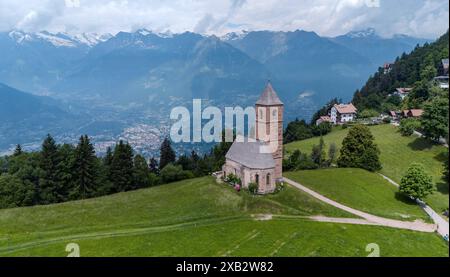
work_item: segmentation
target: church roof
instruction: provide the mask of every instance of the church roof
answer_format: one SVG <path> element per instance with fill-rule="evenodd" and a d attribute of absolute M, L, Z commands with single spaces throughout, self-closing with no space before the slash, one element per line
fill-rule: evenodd
<path fill-rule="evenodd" d="M 231 160 L 252 169 L 267 169 L 275 167 L 275 162 L 271 153 L 261 153 L 261 146 L 268 145 L 263 142 L 257 140 L 255 141 L 248 141 L 248 138 L 241 137 L 240 139 L 236 139 L 226 155 L 226 159 Z"/>
<path fill-rule="evenodd" d="M 262 105 L 266 106 L 273 105 L 283 105 L 282 101 L 279 98 L 277 94 L 274 90 L 270 82 L 269 81 L 265 89 L 259 99 L 256 103 L 258 105 Z"/>

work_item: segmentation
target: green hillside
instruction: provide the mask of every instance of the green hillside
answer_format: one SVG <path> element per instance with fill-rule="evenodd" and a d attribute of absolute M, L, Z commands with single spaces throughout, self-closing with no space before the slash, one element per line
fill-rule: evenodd
<path fill-rule="evenodd" d="M 313 222 L 303 217 L 311 215 L 324 215 L 334 217 L 350 217 L 352 216 L 318 201 L 291 187 L 276 195 L 255 197 L 245 192 L 236 192 L 228 186 L 216 183 L 213 178 L 205 177 L 141 190 L 117 194 L 105 197 L 54 205 L 0 210 L 0 256 L 66 256 L 65 246 L 73 242 L 80 244 L 81 256 L 352 256 L 367 256 L 366 245 L 375 242 L 380 245 L 382 256 L 448 256 L 448 247 L 437 235 L 387 228 Z M 267 214 L 274 214 L 273 219 Z"/>
<path fill-rule="evenodd" d="M 360 169 L 348 168 L 336 168 L 332 169 L 310 170 L 294 172 L 288 172 L 283 175 L 289 178 L 295 180 L 321 194 L 338 202 L 356 209 L 376 215 L 387 218 L 412 221 L 416 219 L 421 219 L 425 221 L 429 221 L 428 217 L 418 205 L 413 201 L 399 193 L 395 187 L 377 174 Z"/>
<path fill-rule="evenodd" d="M 403 87 L 419 87 L 439 75 L 443 73 L 438 71 L 443 60 L 449 57 L 449 33 L 447 29 L 447 32 L 434 42 L 416 48 L 410 53 L 397 58 L 392 67 L 392 70 L 386 74 L 382 67 L 372 76 L 371 76 L 363 87 L 355 93 L 352 102 L 361 111 L 365 109 L 374 109 L 380 111 L 385 111 L 388 107 L 392 108 L 392 102 L 387 106 L 387 96 L 398 88 Z M 421 107 L 425 101 L 431 97 L 428 92 L 425 93 L 414 90 L 408 97 L 409 106 Z"/>
<path fill-rule="evenodd" d="M 442 211 L 448 208 L 449 204 L 448 187 L 442 180 L 442 176 L 443 168 L 442 163 L 445 158 L 444 153 L 449 150 L 442 146 L 431 144 L 426 140 L 415 136 L 409 137 L 401 136 L 396 127 L 391 125 L 380 125 L 369 127 L 375 138 L 375 141 L 381 151 L 380 158 L 383 168 L 380 172 L 398 182 L 411 164 L 411 163 L 416 162 L 422 163 L 427 171 L 433 178 L 437 190 L 425 200 L 438 211 Z M 305 153 L 310 153 L 314 144 L 319 144 L 319 138 L 314 138 L 287 144 L 285 147 L 288 154 L 297 149 Z M 333 142 L 340 148 L 342 141 L 347 134 L 349 129 L 342 129 L 337 127 L 329 134 L 324 137 L 324 142 L 328 145 Z"/>

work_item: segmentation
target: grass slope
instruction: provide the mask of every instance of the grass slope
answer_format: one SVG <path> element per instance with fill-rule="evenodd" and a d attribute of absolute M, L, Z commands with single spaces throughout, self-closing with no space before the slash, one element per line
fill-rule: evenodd
<path fill-rule="evenodd" d="M 270 221 L 260 221 L 244 220 L 202 225 L 193 225 L 182 228 L 157 232 L 145 232 L 132 234 L 100 236 L 81 239 L 68 239 L 51 243 L 44 243 L 36 247 L 15 251 L 7 255 L 14 256 L 52 256 L 59 257 L 68 255 L 64 250 L 68 242 L 75 242 L 79 244 L 81 257 L 98 256 L 108 257 L 115 256 L 137 257 L 142 256 L 179 256 L 183 257 L 202 256 L 232 256 L 236 257 L 255 256 L 291 256 L 295 257 L 308 256 L 350 256 L 365 257 L 370 253 L 365 251 L 367 244 L 376 243 L 380 246 L 380 253 L 382 257 L 395 256 L 437 256 L 448 257 L 448 247 L 437 235 L 370 226 L 334 224 L 309 221 L 300 219 L 290 220 L 275 219 Z"/>
<path fill-rule="evenodd" d="M 437 211 L 443 211 L 449 207 L 449 201 L 448 186 L 441 180 L 443 169 L 442 163 L 445 158 L 444 153 L 449 150 L 442 146 L 429 143 L 427 140 L 415 136 L 407 137 L 401 136 L 396 127 L 391 125 L 380 125 L 369 127 L 381 151 L 380 158 L 383 167 L 381 173 L 391 178 L 395 181 L 399 183 L 409 166 L 414 162 L 422 163 L 427 171 L 432 176 L 436 191 L 425 200 Z M 319 144 L 319 138 L 314 138 L 306 140 L 294 142 L 286 145 L 287 153 L 292 153 L 296 148 L 305 153 L 310 153 L 314 144 Z M 331 133 L 323 137 L 327 145 L 333 142 L 340 148 L 343 140 L 348 133 L 348 129 L 342 129 L 338 127 Z"/>
<path fill-rule="evenodd" d="M 394 185 L 390 184 L 377 174 L 360 169 L 328 169 L 290 172 L 284 173 L 285 176 L 298 182 L 338 202 L 353 208 L 383 217 L 411 221 L 417 219 L 428 221 L 428 217 L 416 203 L 398 192 Z"/>
<path fill-rule="evenodd" d="M 375 242 L 380 244 L 382 256 L 447 256 L 447 246 L 437 235 L 431 234 L 371 226 L 359 226 L 313 222 L 301 217 L 319 214 L 336 217 L 350 217 L 350 215 L 318 201 L 291 187 L 276 195 L 261 197 L 254 197 L 244 192 L 238 193 L 228 186 L 216 184 L 210 177 L 188 180 L 153 188 L 130 192 L 99 198 L 47 206 L 0 210 L 0 256 L 66 256 L 65 248 L 68 243 L 77 242 L 80 246 L 81 256 L 283 256 L 366 256 L 365 248 L 367 244 Z M 278 215 L 294 215 L 287 218 L 275 216 L 272 220 L 258 221 L 251 215 L 268 213 Z"/>

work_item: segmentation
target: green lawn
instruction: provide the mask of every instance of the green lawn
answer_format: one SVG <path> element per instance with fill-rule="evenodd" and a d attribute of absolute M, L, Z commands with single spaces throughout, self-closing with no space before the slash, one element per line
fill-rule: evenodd
<path fill-rule="evenodd" d="M 338 202 L 353 208 L 376 215 L 389 218 L 412 221 L 416 219 L 421 219 L 428 222 L 428 217 L 416 203 L 398 192 L 396 188 L 377 174 L 360 169 L 328 169 L 290 172 L 284 173 L 285 176 L 302 184 L 325 196 Z"/>
<path fill-rule="evenodd" d="M 379 243 L 383 256 L 448 256 L 448 249 L 444 241 L 434 234 L 416 232 L 371 226 L 362 226 L 313 222 L 303 217 L 311 215 L 323 215 L 335 217 L 351 217 L 351 215 L 320 202 L 291 187 L 276 195 L 255 197 L 245 192 L 238 193 L 226 185 L 217 183 L 211 178 L 205 177 L 152 188 L 93 199 L 46 206 L 0 210 L 0 256 L 66 256 L 65 246 L 73 241 L 80 245 L 81 256 L 271 256 L 366 256 L 365 246 L 370 243 Z M 260 220 L 255 214 L 275 214 L 274 219 Z M 290 217 L 276 217 L 289 214 Z"/>
<path fill-rule="evenodd" d="M 449 150 L 442 146 L 429 143 L 427 140 L 415 136 L 407 137 L 401 136 L 396 127 L 388 124 L 369 127 L 381 151 L 380 159 L 383 167 L 381 173 L 391 178 L 395 181 L 399 183 L 402 177 L 411 163 L 416 162 L 422 163 L 427 171 L 432 177 L 436 187 L 436 191 L 425 200 L 438 212 L 445 210 L 449 207 L 449 201 L 448 186 L 441 180 L 443 168 L 442 163 L 444 159 L 444 153 Z M 305 153 L 310 153 L 313 145 L 319 143 L 319 138 L 310 139 L 291 143 L 285 146 L 288 154 L 297 149 Z M 340 148 L 342 141 L 347 134 L 349 129 L 343 129 L 336 127 L 333 132 L 323 137 L 327 145 L 333 142 Z"/>
<path fill-rule="evenodd" d="M 96 256 L 124 256 L 128 257 L 139 256 L 179 256 L 183 257 L 214 256 L 284 256 L 292 256 L 296 257 L 307 256 L 348 256 L 365 257 L 370 253 L 365 251 L 367 244 L 374 243 L 379 244 L 381 256 L 437 256 L 448 257 L 448 248 L 445 242 L 436 235 L 371 226 L 337 224 L 316 222 L 299 219 L 294 220 L 274 219 L 270 221 L 256 221 L 244 220 L 210 224 L 201 224 L 167 230 L 140 232 L 132 234 L 111 234 L 81 239 L 64 239 L 60 241 L 48 242 L 43 242 L 38 246 L 10 252 L 9 256 L 47 256 L 62 257 L 68 255 L 65 251 L 66 244 L 74 242 L 79 244 L 81 257 Z"/>

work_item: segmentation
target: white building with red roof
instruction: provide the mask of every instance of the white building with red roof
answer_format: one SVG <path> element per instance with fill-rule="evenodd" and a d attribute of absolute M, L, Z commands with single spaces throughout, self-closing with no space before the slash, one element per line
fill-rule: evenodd
<path fill-rule="evenodd" d="M 316 124 L 317 126 L 323 123 L 327 122 L 332 123 L 331 117 L 329 116 L 320 116 L 320 118 L 316 120 Z"/>
<path fill-rule="evenodd" d="M 331 121 L 335 124 L 341 124 L 353 121 L 356 119 L 357 109 L 352 103 L 348 104 L 336 104 L 331 108 L 330 115 Z"/>
<path fill-rule="evenodd" d="M 395 92 L 392 93 L 392 95 L 399 96 L 401 99 L 402 101 L 413 89 L 411 88 L 397 88 Z"/>

